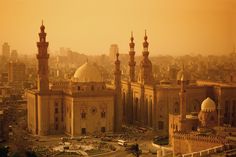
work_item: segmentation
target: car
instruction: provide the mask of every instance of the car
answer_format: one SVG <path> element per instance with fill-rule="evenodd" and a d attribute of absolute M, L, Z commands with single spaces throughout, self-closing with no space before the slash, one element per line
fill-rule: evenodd
<path fill-rule="evenodd" d="M 127 142 L 123 140 L 118 140 L 118 145 L 120 145 L 126 147 L 127 146 Z"/>

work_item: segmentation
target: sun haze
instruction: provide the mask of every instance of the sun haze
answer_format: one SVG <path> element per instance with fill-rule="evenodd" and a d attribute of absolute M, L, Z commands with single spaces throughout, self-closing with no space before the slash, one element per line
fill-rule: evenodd
<path fill-rule="evenodd" d="M 150 55 L 164 55 L 168 54 L 172 55 L 193 54 L 226 54 L 232 52 L 236 41 L 236 9 L 234 0 L 147 0 L 100 0 L 98 1 L 90 0 L 0 0 L 0 7 L 1 12 L 0 17 L 1 21 L 0 32 L 0 43 L 9 42 L 12 48 L 16 49 L 23 54 L 36 54 L 36 47 L 35 43 L 38 39 L 37 33 L 38 33 L 41 20 L 43 19 L 45 24 L 48 35 L 48 40 L 50 43 L 49 51 L 54 51 L 62 47 L 68 47 L 81 53 L 90 54 L 97 54 L 108 53 L 109 46 L 114 43 L 118 44 L 121 53 L 127 53 L 129 40 L 131 31 L 133 31 L 135 40 L 137 53 L 141 55 L 144 30 L 147 29 L 148 39 L 150 46 Z"/>

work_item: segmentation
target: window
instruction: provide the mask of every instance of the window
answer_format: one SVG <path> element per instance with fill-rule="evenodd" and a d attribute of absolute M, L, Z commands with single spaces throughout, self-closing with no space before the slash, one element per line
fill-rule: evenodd
<path fill-rule="evenodd" d="M 227 118 L 228 117 L 229 109 L 229 101 L 226 100 L 225 103 L 225 108 L 224 117 Z"/>
<path fill-rule="evenodd" d="M 175 114 L 179 113 L 179 103 L 177 102 L 175 102 L 174 107 L 174 112 Z"/>
<path fill-rule="evenodd" d="M 106 130 L 106 128 L 105 127 L 101 127 L 101 131 L 103 134 Z"/>
<path fill-rule="evenodd" d="M 107 112 L 103 111 L 101 113 L 101 118 L 105 118 L 106 117 L 106 113 Z"/>
<path fill-rule="evenodd" d="M 58 117 L 55 117 L 55 122 L 58 122 Z"/>
<path fill-rule="evenodd" d="M 81 113 L 81 118 L 84 119 L 86 118 L 86 113 L 84 112 Z"/>
<path fill-rule="evenodd" d="M 64 121 L 64 107 L 62 102 L 61 105 L 61 121 Z"/>
<path fill-rule="evenodd" d="M 163 130 L 164 128 L 164 122 L 163 121 L 159 121 L 158 124 L 158 126 L 159 130 Z"/>
<path fill-rule="evenodd" d="M 80 90 L 80 86 L 79 85 L 77 89 Z"/>
<path fill-rule="evenodd" d="M 58 111 L 58 108 L 55 108 L 55 112 L 57 115 Z"/>
<path fill-rule="evenodd" d="M 91 88 L 92 91 L 94 91 L 94 85 L 92 85 Z"/>
<path fill-rule="evenodd" d="M 82 128 L 81 130 L 81 134 L 84 135 L 86 134 L 86 128 Z"/>

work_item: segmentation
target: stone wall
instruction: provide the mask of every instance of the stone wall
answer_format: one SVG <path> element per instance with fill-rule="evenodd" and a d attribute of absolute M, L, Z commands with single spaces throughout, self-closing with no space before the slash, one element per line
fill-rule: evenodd
<path fill-rule="evenodd" d="M 185 154 L 193 152 L 197 152 L 208 149 L 214 147 L 223 145 L 227 143 L 225 139 L 221 137 L 217 136 L 209 135 L 211 136 L 196 135 L 185 133 L 175 133 L 173 141 L 173 145 L 174 153 L 177 154 Z"/>

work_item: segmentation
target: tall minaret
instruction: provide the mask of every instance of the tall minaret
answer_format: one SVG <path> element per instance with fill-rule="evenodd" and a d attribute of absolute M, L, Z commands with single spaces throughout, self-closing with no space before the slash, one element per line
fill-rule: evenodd
<path fill-rule="evenodd" d="M 37 56 L 38 62 L 38 79 L 37 86 L 38 90 L 40 93 L 44 93 L 49 91 L 49 72 L 48 63 L 49 55 L 47 51 L 47 49 L 49 44 L 50 43 L 46 42 L 46 38 L 45 27 L 42 21 L 42 24 L 40 28 L 41 32 L 39 34 L 39 42 L 37 42 L 38 52 Z"/>
<path fill-rule="evenodd" d="M 115 87 L 115 94 L 116 92 L 115 99 L 115 121 L 114 125 L 115 129 L 116 132 L 120 132 L 122 128 L 123 110 L 121 102 L 122 102 L 121 97 L 121 72 L 120 68 L 119 53 L 116 53 L 115 69 L 114 73 L 115 77 L 114 83 Z"/>
<path fill-rule="evenodd" d="M 145 29 L 145 33 L 143 45 L 143 50 L 142 55 L 143 53 L 143 58 L 140 64 L 140 68 L 139 81 L 140 82 L 144 84 L 152 84 L 153 82 L 153 81 L 152 64 L 148 57 L 149 55 L 149 53 L 148 49 L 149 43 L 147 41 L 148 37 L 147 36 L 146 31 Z"/>
<path fill-rule="evenodd" d="M 134 52 L 135 43 L 133 42 L 134 40 L 133 36 L 133 32 L 131 32 L 131 39 L 130 37 L 131 42 L 129 44 L 130 49 L 129 54 L 130 58 L 129 63 L 129 80 L 132 82 L 136 81 L 135 80 L 135 64 L 136 66 L 135 57 L 135 50 Z"/>
<path fill-rule="evenodd" d="M 180 103 L 180 114 L 181 120 L 185 120 L 186 118 L 186 92 L 185 88 L 186 82 L 184 74 L 181 76 L 181 88 L 179 93 Z"/>

